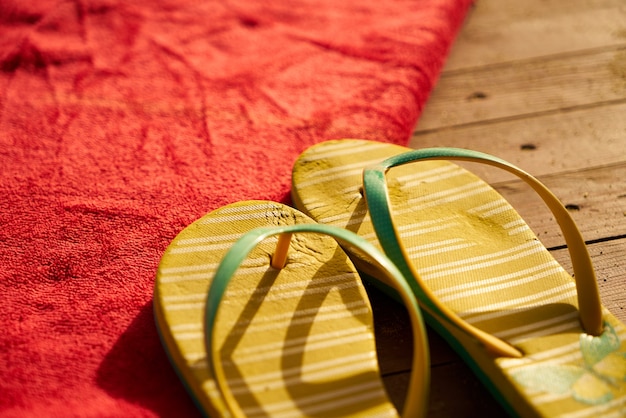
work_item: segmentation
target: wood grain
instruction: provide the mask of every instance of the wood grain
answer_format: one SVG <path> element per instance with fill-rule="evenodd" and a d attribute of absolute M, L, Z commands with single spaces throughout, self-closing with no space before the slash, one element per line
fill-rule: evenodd
<path fill-rule="evenodd" d="M 521 60 L 533 59 L 563 54 L 572 52 L 623 44 L 626 37 L 626 4 L 620 0 L 554 0 L 550 1 L 532 0 L 516 2 L 505 2 L 490 0 L 477 0 L 475 6 L 458 38 L 446 65 L 447 71 L 479 67 Z"/>
<path fill-rule="evenodd" d="M 531 60 L 520 62 L 515 65 L 508 63 L 476 68 L 470 70 L 449 72 L 443 74 L 428 103 L 428 117 L 424 117 L 417 123 L 417 134 L 438 128 L 479 123 L 483 124 L 490 121 L 533 116 L 537 114 L 557 113 L 578 108 L 607 103 L 626 102 L 626 80 L 618 69 L 626 55 L 626 38 L 622 45 L 605 49 L 591 50 L 538 60 Z"/>
<path fill-rule="evenodd" d="M 515 119 L 446 128 L 423 133 L 418 131 L 414 133 L 410 146 L 415 148 L 445 146 L 469 148 L 496 155 L 519 166 L 534 175 L 539 176 L 584 169 L 590 167 L 611 165 L 624 161 L 626 154 L 626 102 L 581 109 L 570 110 Z M 471 164 L 470 169 L 490 183 L 514 178 L 500 171 Z"/>
<path fill-rule="evenodd" d="M 576 222 L 586 241 L 592 242 L 626 235 L 626 162 L 617 164 L 539 177 L 543 182 L 570 209 L 570 213 Z M 522 181 L 511 181 L 494 184 L 495 188 L 514 206 L 545 245 L 549 248 L 564 245 L 559 227 L 540 199 Z"/>

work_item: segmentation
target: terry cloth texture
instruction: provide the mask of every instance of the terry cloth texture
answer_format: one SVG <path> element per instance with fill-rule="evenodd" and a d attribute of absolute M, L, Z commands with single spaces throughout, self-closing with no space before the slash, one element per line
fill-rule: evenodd
<path fill-rule="evenodd" d="M 153 319 L 151 299 L 156 268 L 167 245 L 184 227 L 207 212 L 237 200 L 264 199 L 288 202 L 292 162 L 307 146 L 329 139 L 351 137 L 406 144 L 471 0 L 135 0 L 1 0 L 0 5 L 0 290 L 0 416 L 75 417 L 193 416 L 198 413 L 165 356 Z"/>

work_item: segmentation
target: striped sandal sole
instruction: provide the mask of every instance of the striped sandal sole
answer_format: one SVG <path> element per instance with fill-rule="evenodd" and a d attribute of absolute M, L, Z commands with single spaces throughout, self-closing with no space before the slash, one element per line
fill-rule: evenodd
<path fill-rule="evenodd" d="M 372 313 L 367 296 L 354 266 L 329 234 L 328 227 L 318 225 L 301 213 L 278 203 L 258 201 L 236 203 L 211 212 L 182 231 L 168 247 L 159 266 L 154 291 L 154 310 L 159 333 L 173 365 L 201 411 L 208 416 L 370 416 L 391 417 L 399 415 L 386 394 L 379 372 L 374 338 Z M 418 371 L 412 379 L 415 401 L 409 409 L 411 414 L 424 414 L 428 381 L 428 356 L 415 299 L 407 286 L 404 293 L 414 305 L 415 344 L 418 348 L 414 362 Z M 241 244 L 258 238 L 249 236 L 260 227 L 273 229 L 298 228 L 289 242 L 288 263 L 282 268 L 274 268 L 270 264 L 279 240 L 275 233 L 267 236 L 242 253 Z M 377 260 L 386 260 L 386 271 L 396 269 L 378 250 L 368 247 Z M 351 237 L 364 245 L 371 245 L 352 234 L 345 236 L 348 231 L 338 230 L 346 243 Z M 233 268 L 232 257 L 241 257 L 240 263 L 224 278 L 223 272 Z M 396 288 L 406 286 L 400 273 L 395 271 Z M 223 287 L 222 292 L 215 298 L 217 283 Z"/>

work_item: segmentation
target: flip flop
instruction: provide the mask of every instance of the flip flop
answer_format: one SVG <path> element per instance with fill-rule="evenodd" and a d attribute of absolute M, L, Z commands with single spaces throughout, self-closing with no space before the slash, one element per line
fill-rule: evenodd
<path fill-rule="evenodd" d="M 285 417 L 290 416 L 370 416 L 391 417 L 399 415 L 386 394 L 380 375 L 376 354 L 371 306 L 356 270 L 337 242 L 371 260 L 401 296 L 408 309 L 412 321 L 415 352 L 413 361 L 414 367 L 403 416 L 425 416 L 429 381 L 428 353 L 425 334 L 417 302 L 401 273 L 389 259 L 365 240 L 346 230 L 317 224 L 298 211 L 278 203 L 262 201 L 245 201 L 226 206 L 209 213 L 183 230 L 168 247 L 159 265 L 154 291 L 154 313 L 160 336 L 172 363 L 201 411 L 207 416 Z"/>
<path fill-rule="evenodd" d="M 297 207 L 318 222 L 349 229 L 382 248 L 408 279 L 420 303 L 427 323 L 440 333 L 464 359 L 511 415 L 575 418 L 606 414 L 610 416 L 626 416 L 626 327 L 600 304 L 596 280 L 585 244 L 570 215 L 554 195 L 533 177 L 503 160 L 484 154 L 465 150 L 440 148 L 417 150 L 382 143 L 359 140 L 339 140 L 319 144 L 305 151 L 293 167 L 292 198 Z M 483 181 L 458 165 L 441 159 L 482 162 L 504 169 L 523 179 L 543 198 L 561 227 L 573 261 L 575 280 L 559 265 L 506 200 Z M 377 269 L 365 260 L 353 257 L 357 268 L 377 277 Z"/>

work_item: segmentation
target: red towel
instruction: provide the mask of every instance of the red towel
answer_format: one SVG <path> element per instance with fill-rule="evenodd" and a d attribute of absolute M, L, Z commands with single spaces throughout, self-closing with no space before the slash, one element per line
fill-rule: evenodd
<path fill-rule="evenodd" d="M 288 202 L 291 164 L 304 148 L 329 138 L 354 137 L 405 144 L 441 68 L 447 52 L 471 0 L 148 0 L 1 0 L 0 5 L 0 290 L 0 416 L 112 416 L 191 416 L 198 414 L 165 356 L 152 316 L 152 289 L 156 269 L 165 247 L 184 227 L 207 212 L 236 200 L 267 199 Z"/>

